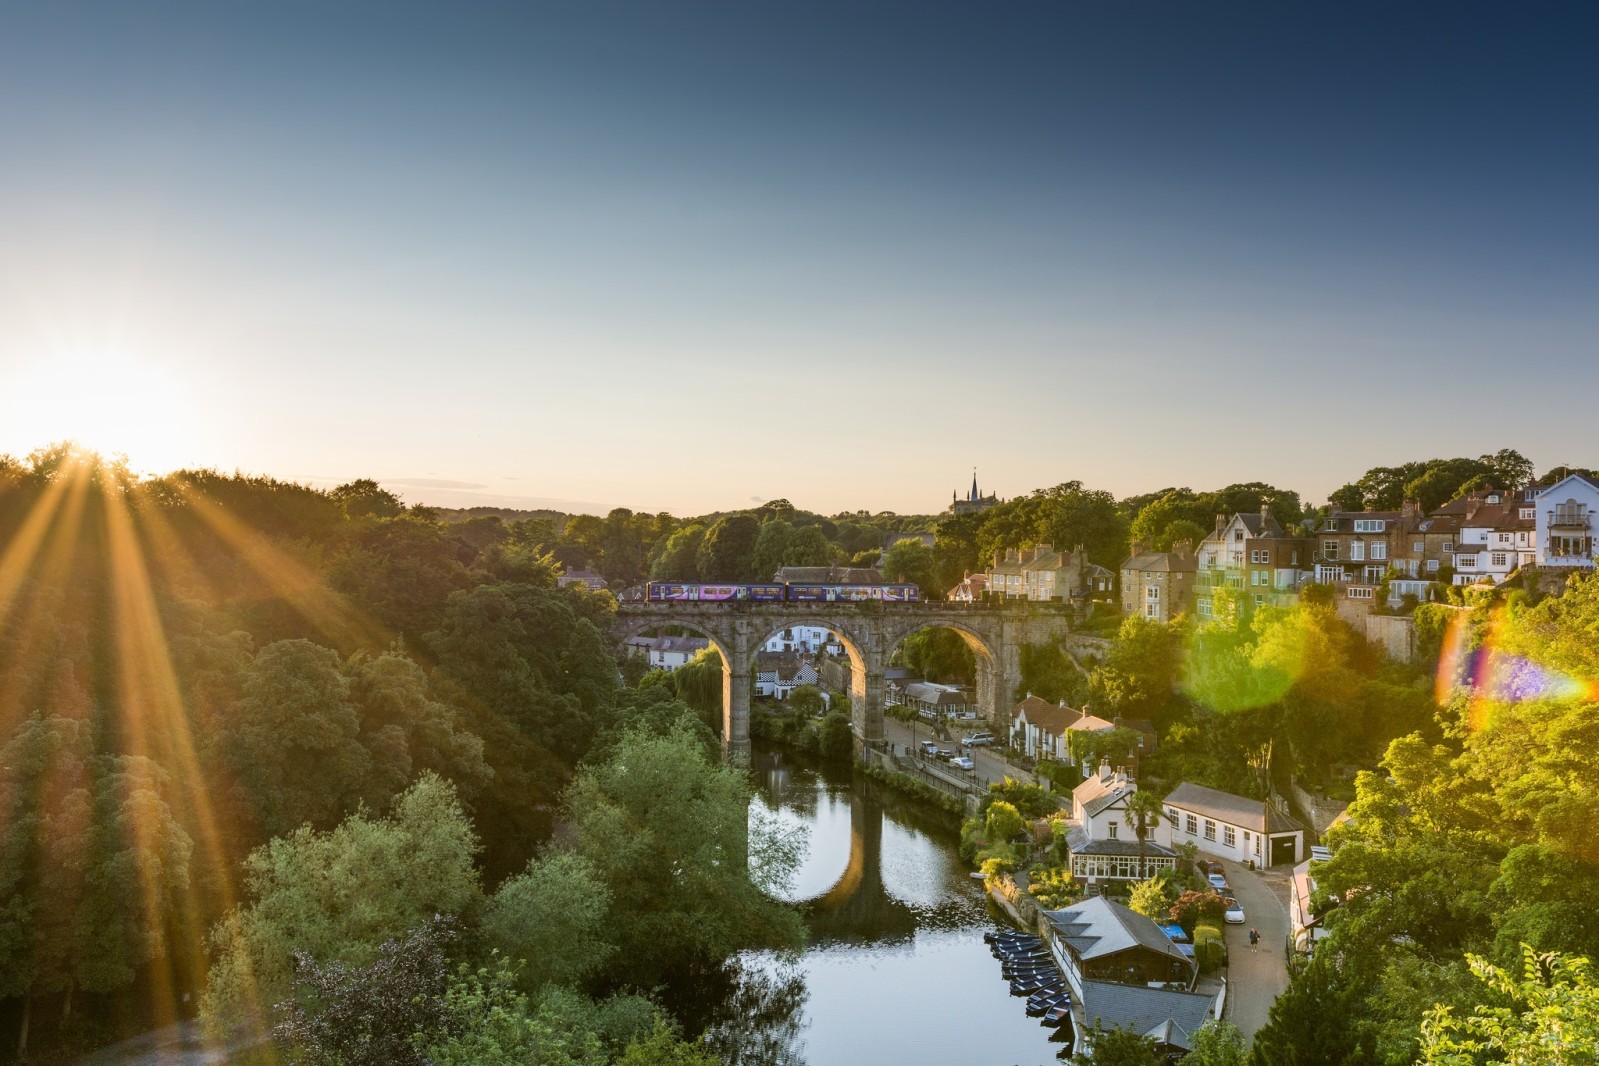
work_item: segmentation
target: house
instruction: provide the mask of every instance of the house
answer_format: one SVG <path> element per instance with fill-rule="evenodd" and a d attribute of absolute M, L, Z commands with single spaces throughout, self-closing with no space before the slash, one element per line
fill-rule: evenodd
<path fill-rule="evenodd" d="M 868 568 L 823 566 L 786 566 L 779 569 L 773 577 L 773 582 L 786 583 L 827 585 L 877 585 L 883 583 L 879 570 Z"/>
<path fill-rule="evenodd" d="M 1104 897 L 1094 897 L 1071 907 L 1041 913 L 1041 927 L 1051 952 L 1072 993 L 1074 1032 L 1072 1051 L 1085 1053 L 1094 1027 L 1129 1029 L 1154 1038 L 1167 1053 L 1178 1054 L 1190 1051 L 1192 1034 L 1215 1014 L 1214 997 L 1191 991 L 1197 977 L 1197 967 L 1152 920 Z"/>
<path fill-rule="evenodd" d="M 1377 597 L 1377 589 L 1387 573 L 1396 537 L 1403 544 L 1402 521 L 1414 517 L 1406 512 L 1386 511 L 1367 511 L 1353 512 L 1333 511 L 1322 520 L 1315 533 L 1314 579 L 1317 583 L 1336 586 L 1340 613 L 1352 622 L 1367 613 Z"/>
<path fill-rule="evenodd" d="M 829 630 L 822 627 L 801 625 L 786 628 L 770 636 L 761 649 L 768 652 L 799 652 L 810 655 L 815 655 L 825 651 L 829 654 L 842 655 L 843 649 L 837 637 Z"/>
<path fill-rule="evenodd" d="M 672 671 L 684 665 L 698 654 L 711 646 L 706 638 L 679 636 L 636 636 L 628 639 L 626 646 L 630 653 L 647 655 L 650 668 Z"/>
<path fill-rule="evenodd" d="M 1200 542 L 1197 551 L 1197 569 L 1194 594 L 1196 615 L 1205 621 L 1219 616 L 1216 589 L 1236 589 L 1236 599 L 1246 610 L 1262 605 L 1289 606 L 1297 599 L 1298 587 L 1309 576 L 1313 548 L 1310 539 L 1286 532 L 1264 503 L 1258 513 L 1217 515 L 1214 531 Z"/>
<path fill-rule="evenodd" d="M 817 685 L 820 677 L 811 662 L 792 653 L 770 652 L 757 652 L 755 670 L 755 690 L 759 695 L 780 700 L 785 699 L 793 689 L 805 685 Z"/>
<path fill-rule="evenodd" d="M 1304 829 L 1274 805 L 1208 788 L 1184 781 L 1165 798 L 1164 807 L 1174 846 L 1192 842 L 1203 852 L 1263 867 L 1302 861 L 1304 849 Z"/>
<path fill-rule="evenodd" d="M 599 573 L 586 569 L 567 571 L 557 576 L 558 587 L 564 588 L 576 584 L 580 584 L 592 591 L 605 590 L 608 586 L 608 582 Z"/>
<path fill-rule="evenodd" d="M 1037 759 L 1051 759 L 1070 764 L 1074 761 L 1070 750 L 1069 741 L 1071 727 L 1084 718 L 1085 712 L 1068 707 L 1063 701 L 1054 704 L 1028 693 L 1026 697 L 1012 708 L 1010 734 L 1012 746 L 1021 750 L 1030 757 Z"/>
<path fill-rule="evenodd" d="M 947 593 L 946 599 L 955 602 L 967 603 L 978 602 L 985 598 L 988 588 L 988 577 L 987 573 L 973 574 L 966 572 L 962 582 Z"/>
<path fill-rule="evenodd" d="M 987 591 L 1006 597 L 1038 601 L 1080 601 L 1089 597 L 1096 591 L 1091 580 L 1091 568 L 1102 572 L 1096 579 L 1102 593 L 1109 593 L 1110 587 L 1104 575 L 1109 573 L 1089 563 L 1085 548 L 1080 545 L 1069 551 L 1056 551 L 1051 542 L 1020 548 L 1008 548 L 995 553 L 992 566 L 984 577 Z"/>
<path fill-rule="evenodd" d="M 1145 552 L 1141 543 L 1135 541 L 1132 546 L 1132 554 L 1120 567 L 1122 611 L 1124 616 L 1137 615 L 1160 622 L 1170 622 L 1190 607 L 1195 583 L 1196 561 L 1190 542 L 1180 540 L 1170 552 Z"/>
<path fill-rule="evenodd" d="M 975 717 L 975 709 L 971 707 L 969 695 L 959 687 L 923 681 L 917 681 L 905 685 L 900 703 L 916 710 L 920 716 L 928 719 L 963 717 Z"/>
<path fill-rule="evenodd" d="M 1586 475 L 1572 474 L 1537 493 L 1533 502 L 1535 517 L 1535 562 L 1540 567 L 1594 570 L 1596 554 L 1594 514 L 1599 511 L 1599 480 Z"/>
<path fill-rule="evenodd" d="M 1290 943 L 1294 951 L 1303 954 L 1309 954 L 1313 951 L 1315 943 L 1329 935 L 1329 931 L 1312 909 L 1312 901 L 1317 887 L 1315 878 L 1311 871 L 1312 862 L 1329 857 L 1325 848 L 1312 847 L 1312 858 L 1294 866 L 1290 888 Z"/>
<path fill-rule="evenodd" d="M 1137 783 L 1121 767 L 1113 771 L 1108 763 L 1102 763 L 1097 773 L 1087 778 L 1072 791 L 1072 813 L 1067 826 L 1067 844 L 1074 878 L 1087 884 L 1092 892 L 1098 892 L 1104 881 L 1128 882 L 1147 879 L 1163 868 L 1174 869 L 1177 856 L 1170 846 L 1170 826 L 1161 819 L 1146 827 L 1145 840 L 1139 842 L 1134 824 L 1127 811 L 1128 798 L 1137 792 Z"/>
<path fill-rule="evenodd" d="M 1523 565 L 1535 563 L 1536 505 L 1529 490 L 1509 493 L 1489 488 L 1468 493 L 1449 502 L 1434 512 L 1434 517 L 1450 519 L 1455 532 L 1453 543 L 1446 543 L 1444 550 L 1454 570 L 1453 583 L 1459 585 L 1483 583 L 1500 584 Z"/>

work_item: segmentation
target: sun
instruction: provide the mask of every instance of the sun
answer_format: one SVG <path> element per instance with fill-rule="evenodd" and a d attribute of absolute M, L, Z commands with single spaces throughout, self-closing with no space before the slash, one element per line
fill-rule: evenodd
<path fill-rule="evenodd" d="M 24 452 L 55 441 L 68 440 L 106 455 L 125 455 L 134 471 L 157 473 L 179 468 L 190 461 L 200 420 L 190 390 L 174 372 L 154 362 L 112 353 L 75 353 L 43 358 L 12 375 L 0 392 L 0 451 Z"/>

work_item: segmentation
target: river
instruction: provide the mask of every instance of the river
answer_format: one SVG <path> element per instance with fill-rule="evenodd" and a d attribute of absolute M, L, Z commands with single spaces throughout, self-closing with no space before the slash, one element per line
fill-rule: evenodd
<path fill-rule="evenodd" d="M 1064 1046 L 1024 1012 L 1025 1000 L 1012 996 L 981 934 L 995 926 L 995 911 L 958 856 L 958 834 L 947 822 L 928 816 L 867 781 L 829 776 L 775 752 L 756 750 L 752 761 L 759 813 L 808 829 L 809 850 L 788 895 L 806 910 L 812 927 L 809 943 L 797 962 L 787 963 L 765 952 L 740 957 L 744 974 L 766 992 L 766 1022 L 786 1011 L 762 1036 L 739 1046 L 738 1021 L 730 1019 L 720 1047 L 740 1063 L 787 1063 L 826 1066 L 903 1062 L 931 1066 L 1047 1066 Z"/>

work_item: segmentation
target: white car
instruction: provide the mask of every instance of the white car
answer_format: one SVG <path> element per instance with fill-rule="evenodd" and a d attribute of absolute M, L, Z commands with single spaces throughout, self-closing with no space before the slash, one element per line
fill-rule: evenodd
<path fill-rule="evenodd" d="M 1219 893 L 1225 894 L 1229 888 L 1228 884 L 1224 875 L 1215 873 L 1208 875 L 1207 879 L 1212 888 Z"/>
<path fill-rule="evenodd" d="M 1246 920 L 1245 912 L 1237 899 L 1229 897 L 1226 901 L 1227 907 L 1224 917 L 1227 924 L 1243 924 Z"/>
<path fill-rule="evenodd" d="M 969 748 L 980 745 L 990 745 L 994 743 L 995 737 L 993 733 L 989 732 L 978 732 L 966 737 L 962 739 L 962 745 Z"/>
<path fill-rule="evenodd" d="M 972 759 L 968 756 L 959 756 L 950 760 L 951 764 L 958 768 L 969 771 L 974 770 L 975 765 Z"/>

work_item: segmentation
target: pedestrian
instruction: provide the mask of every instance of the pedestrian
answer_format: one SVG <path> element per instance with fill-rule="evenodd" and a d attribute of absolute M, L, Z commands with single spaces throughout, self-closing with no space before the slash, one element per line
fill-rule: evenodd
<path fill-rule="evenodd" d="M 1253 926 L 1249 931 L 1248 936 L 1251 952 L 1256 952 L 1259 939 L 1259 933 Z"/>

